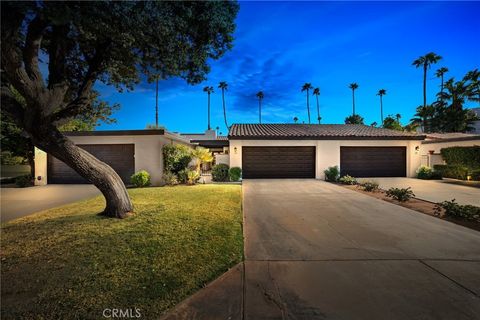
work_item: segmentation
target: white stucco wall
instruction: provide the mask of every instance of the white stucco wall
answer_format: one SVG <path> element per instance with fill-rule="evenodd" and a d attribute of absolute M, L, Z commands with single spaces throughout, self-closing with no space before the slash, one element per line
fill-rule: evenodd
<path fill-rule="evenodd" d="M 421 163 L 421 159 L 420 152 L 415 150 L 416 146 L 420 148 L 421 141 L 395 140 L 230 140 L 230 167 L 242 167 L 242 146 L 316 146 L 316 179 L 324 179 L 323 171 L 330 166 L 340 165 L 340 146 L 403 146 L 407 148 L 407 176 L 412 177 L 416 176 L 416 171 Z"/>
<path fill-rule="evenodd" d="M 39 186 L 45 185 L 48 183 L 47 178 L 47 153 L 37 148 L 35 148 L 34 153 L 34 159 L 35 169 L 34 167 L 35 174 L 34 185 Z"/>
<path fill-rule="evenodd" d="M 479 140 L 461 141 L 445 142 L 429 143 L 425 143 L 421 144 L 420 151 L 421 149 L 421 154 L 424 155 L 428 154 L 430 153 L 428 152 L 433 150 L 435 154 L 440 153 L 440 149 L 445 148 L 459 146 L 480 146 L 480 138 Z"/>
<path fill-rule="evenodd" d="M 76 144 L 134 144 L 135 172 L 142 170 L 150 172 L 152 185 L 157 186 L 162 185 L 163 167 L 163 160 L 162 147 L 166 144 L 189 144 L 168 137 L 163 135 L 125 135 L 123 136 L 118 135 L 114 136 L 68 136 Z M 36 156 L 35 163 L 36 176 L 42 175 L 42 183 L 44 184 L 48 183 L 47 178 L 47 161 L 46 154 L 37 148 L 35 152 Z M 37 158 L 37 150 L 41 157 Z"/>

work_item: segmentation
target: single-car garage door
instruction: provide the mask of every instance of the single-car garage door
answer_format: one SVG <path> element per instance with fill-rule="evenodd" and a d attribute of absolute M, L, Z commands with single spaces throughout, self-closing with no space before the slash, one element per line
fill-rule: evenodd
<path fill-rule="evenodd" d="M 250 178 L 315 178 L 315 147 L 242 147 L 242 162 L 243 178 L 249 179 Z"/>
<path fill-rule="evenodd" d="M 406 147 L 340 147 L 340 163 L 341 175 L 349 175 L 355 177 L 406 177 Z"/>
<path fill-rule="evenodd" d="M 134 172 L 134 144 L 94 144 L 90 145 L 77 145 L 80 147 L 89 152 L 100 160 L 108 164 L 115 170 L 126 184 L 130 184 L 130 177 Z M 48 167 L 47 169 L 48 183 L 57 184 L 78 184 L 89 183 L 79 175 L 72 169 L 61 161 L 50 155 L 48 155 Z"/>

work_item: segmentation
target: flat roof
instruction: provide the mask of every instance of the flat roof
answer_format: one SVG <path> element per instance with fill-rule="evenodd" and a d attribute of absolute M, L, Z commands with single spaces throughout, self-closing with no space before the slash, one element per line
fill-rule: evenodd
<path fill-rule="evenodd" d="M 109 130 L 87 131 L 68 131 L 63 133 L 68 136 L 115 136 L 138 135 L 165 135 L 165 129 L 147 129 L 145 130 Z"/>

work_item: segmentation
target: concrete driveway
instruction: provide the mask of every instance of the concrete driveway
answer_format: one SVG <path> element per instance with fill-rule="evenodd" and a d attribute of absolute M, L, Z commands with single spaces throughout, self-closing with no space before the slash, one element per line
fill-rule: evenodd
<path fill-rule="evenodd" d="M 245 251 L 244 314 L 245 319 L 474 319 L 480 319 L 480 233 L 454 224 L 450 223 L 325 182 L 313 180 L 247 180 L 243 182 Z"/>
<path fill-rule="evenodd" d="M 480 206 L 480 188 L 458 185 L 449 183 L 445 180 L 424 180 L 412 178 L 372 178 L 366 180 L 373 180 L 377 181 L 382 189 L 388 189 L 392 187 L 403 188 L 411 187 L 413 191 L 418 198 L 437 203 L 438 202 L 455 199 L 459 203 Z M 359 179 L 360 181 L 366 179 Z"/>
<path fill-rule="evenodd" d="M 33 213 L 95 196 L 100 194 L 100 191 L 92 185 L 55 185 L 40 186 L 25 188 L 0 188 L 1 200 L 1 223 L 5 222 L 25 216 Z"/>

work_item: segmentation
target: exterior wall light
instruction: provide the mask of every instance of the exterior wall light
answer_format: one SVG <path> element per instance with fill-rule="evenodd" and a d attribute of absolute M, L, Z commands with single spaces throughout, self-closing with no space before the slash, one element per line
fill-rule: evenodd
<path fill-rule="evenodd" d="M 234 154 L 237 154 L 237 147 L 234 147 Z"/>
<path fill-rule="evenodd" d="M 420 149 L 419 145 L 418 147 L 417 145 L 415 148 L 415 153 L 418 154 Z"/>

